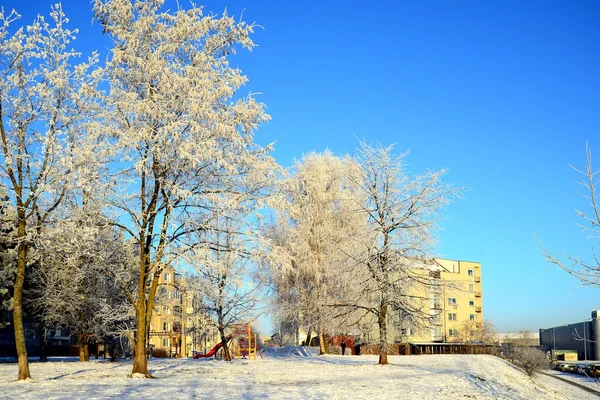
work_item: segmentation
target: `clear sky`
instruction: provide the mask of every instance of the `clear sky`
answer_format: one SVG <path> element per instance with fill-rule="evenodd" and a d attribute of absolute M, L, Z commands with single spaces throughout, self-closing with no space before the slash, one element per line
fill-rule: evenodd
<path fill-rule="evenodd" d="M 396 145 L 398 150 L 412 149 L 408 161 L 413 172 L 449 167 L 448 181 L 471 188 L 462 199 L 448 207 L 437 254 L 446 258 L 481 261 L 485 316 L 502 331 L 545 328 L 589 318 L 591 309 L 600 306 L 600 288 L 584 288 L 566 273 L 544 262 L 533 233 L 550 249 L 588 257 L 591 242 L 578 226 L 574 209 L 587 207 L 575 180 L 579 177 L 568 165 L 584 166 L 586 141 L 600 154 L 600 2 L 592 1 L 354 1 L 213 0 L 204 2 L 206 9 L 220 14 L 226 6 L 229 13 L 262 26 L 253 37 L 259 46 L 252 53 L 242 52 L 232 60 L 251 78 L 246 90 L 259 93 L 273 120 L 257 132 L 258 143 L 276 142 L 274 156 L 285 167 L 310 150 L 351 153 L 357 144 L 355 137 Z M 97 48 L 105 56 L 107 43 L 97 24 L 92 25 L 91 4 L 85 0 L 64 0 L 63 5 L 73 27 L 81 28 L 75 47 L 85 53 Z M 27 23 L 38 13 L 47 14 L 52 0 L 0 0 L 5 9 L 17 8 Z"/>

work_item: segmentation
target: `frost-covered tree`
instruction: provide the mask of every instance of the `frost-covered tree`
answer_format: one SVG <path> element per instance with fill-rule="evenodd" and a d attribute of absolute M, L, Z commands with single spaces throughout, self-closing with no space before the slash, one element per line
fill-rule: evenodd
<path fill-rule="evenodd" d="M 65 328 L 77 334 L 81 361 L 89 361 L 89 344 L 94 341 L 99 342 L 110 336 L 117 336 L 132 327 L 133 313 L 131 302 L 135 288 L 133 284 L 136 271 L 131 269 L 134 262 L 132 244 L 124 242 L 122 233 L 117 231 L 95 210 L 73 206 L 66 209 L 61 219 L 55 219 L 39 234 L 36 242 L 37 266 L 32 273 L 36 283 L 31 300 L 33 310 L 37 310 L 46 326 Z"/>
<path fill-rule="evenodd" d="M 195 239 L 186 255 L 185 259 L 193 268 L 192 288 L 204 306 L 204 310 L 214 321 L 220 335 L 226 362 L 232 359 L 227 343 L 226 332 L 233 324 L 246 322 L 250 319 L 255 319 L 259 300 L 259 285 L 252 280 L 252 269 L 259 263 L 256 229 L 250 224 L 251 220 L 247 209 L 243 211 L 238 207 L 217 211 L 218 213 L 207 222 L 204 229 L 193 236 Z"/>
<path fill-rule="evenodd" d="M 366 219 L 356 212 L 357 194 L 351 183 L 351 176 L 357 174 L 357 165 L 349 158 L 340 158 L 327 151 L 321 154 L 311 153 L 295 164 L 292 176 L 283 184 L 285 201 L 280 204 L 277 223 L 269 231 L 271 253 L 269 257 L 270 274 L 275 292 L 279 317 L 285 322 L 302 325 L 309 331 L 314 330 L 319 334 L 320 354 L 326 354 L 326 334 L 339 333 L 340 322 L 348 322 L 348 319 L 334 318 L 335 312 L 328 304 L 333 296 L 337 296 L 336 289 L 340 287 L 340 266 L 348 259 L 344 249 L 349 237 L 362 233 Z"/>
<path fill-rule="evenodd" d="M 18 380 L 30 378 L 23 323 L 23 302 L 22 291 L 31 245 L 37 232 L 61 202 L 68 187 L 75 182 L 74 171 L 82 165 L 81 160 L 90 161 L 92 154 L 85 154 L 87 147 L 81 142 L 86 131 L 80 126 L 90 114 L 96 77 L 88 73 L 97 60 L 95 54 L 86 62 L 73 66 L 73 60 L 79 56 L 70 47 L 77 31 L 67 28 L 68 20 L 62 10 L 61 5 L 53 6 L 48 21 L 40 15 L 30 26 L 12 29 L 19 16 L 15 11 L 8 13 L 0 8 L 0 178 L 8 190 L 8 195 L 16 213 L 16 271 L 13 288 L 13 321 L 18 358 Z"/>
<path fill-rule="evenodd" d="M 357 207 L 368 219 L 368 227 L 362 235 L 348 238 L 357 252 L 353 254 L 354 261 L 347 264 L 345 290 L 338 291 L 341 297 L 332 305 L 348 312 L 362 312 L 365 318 L 374 318 L 379 330 L 379 364 L 387 364 L 388 342 L 388 323 L 395 318 L 405 324 L 424 325 L 430 316 L 422 311 L 425 298 L 421 298 L 418 293 L 425 292 L 430 282 L 422 259 L 430 259 L 430 252 L 435 242 L 435 232 L 438 228 L 442 209 L 453 198 L 460 194 L 460 190 L 441 181 L 447 170 L 430 171 L 414 177 L 410 175 L 404 162 L 405 153 L 397 157 L 393 152 L 393 146 L 385 147 L 378 145 L 374 147 L 362 142 L 355 160 L 360 166 L 360 176 L 354 183 L 361 196 Z"/>
<path fill-rule="evenodd" d="M 7 195 L 6 189 L 0 185 L 0 283 L 0 329 L 10 324 L 12 307 L 12 293 L 14 282 L 16 266 L 14 233 L 15 235 L 15 216 L 10 204 L 10 200 Z"/>
<path fill-rule="evenodd" d="M 136 318 L 135 354 L 132 373 L 149 377 L 146 356 L 146 339 L 161 271 L 167 264 L 175 265 L 179 257 L 178 241 L 203 228 L 196 216 L 211 208 L 211 198 L 225 192 L 243 192 L 249 190 L 246 182 L 267 181 L 275 164 L 267 154 L 268 150 L 253 143 L 253 131 L 269 118 L 262 105 L 251 96 L 243 98 L 236 94 L 248 80 L 239 69 L 231 67 L 228 61 L 238 48 L 252 49 L 254 44 L 250 37 L 254 27 L 229 16 L 203 15 L 201 8 L 193 6 L 187 9 L 179 8 L 172 12 L 162 10 L 163 0 L 95 0 L 94 7 L 96 17 L 114 44 L 105 69 L 105 76 L 110 88 L 106 100 L 106 111 L 91 130 L 98 135 L 102 135 L 115 160 L 111 167 L 112 174 L 104 182 L 112 210 L 119 213 L 117 225 L 137 241 L 139 249 L 139 267 L 137 296 L 135 300 Z"/>
<path fill-rule="evenodd" d="M 587 233 L 587 238 L 593 240 L 597 240 L 600 229 L 600 204 L 598 198 L 598 182 L 596 177 L 600 171 L 594 169 L 592 161 L 592 151 L 586 143 L 586 162 L 585 169 L 581 169 L 570 166 L 574 171 L 582 176 L 582 180 L 577 182 L 583 187 L 582 197 L 586 199 L 587 203 L 585 208 L 575 209 L 576 214 L 582 221 L 579 226 L 582 230 Z M 546 261 L 559 267 L 582 282 L 582 284 L 596 287 L 600 287 L 600 260 L 593 245 L 591 247 L 591 255 L 587 258 L 580 256 L 573 256 L 568 254 L 563 257 L 559 254 L 555 254 L 543 246 L 538 239 L 541 251 Z"/>

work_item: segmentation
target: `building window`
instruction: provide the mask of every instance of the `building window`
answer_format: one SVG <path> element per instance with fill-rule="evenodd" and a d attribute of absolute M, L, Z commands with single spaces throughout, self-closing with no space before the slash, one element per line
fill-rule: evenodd
<path fill-rule="evenodd" d="M 192 308 L 193 306 L 193 297 L 192 299 L 191 297 L 187 299 L 187 306 L 188 308 Z"/>
<path fill-rule="evenodd" d="M 165 338 L 162 340 L 163 346 L 164 347 L 168 347 L 169 345 L 169 339 Z"/>
<path fill-rule="evenodd" d="M 468 272 L 468 276 L 474 276 L 474 271 L 471 269 L 469 269 Z"/>
<path fill-rule="evenodd" d="M 170 308 L 167 306 L 165 306 L 165 314 L 170 314 L 171 312 Z"/>
<path fill-rule="evenodd" d="M 448 298 L 448 304 L 451 305 L 455 305 L 457 304 L 456 299 L 457 298 Z"/>
<path fill-rule="evenodd" d="M 476 335 L 476 331 L 475 330 L 471 330 L 470 332 L 470 336 L 473 337 L 477 336 Z"/>
<path fill-rule="evenodd" d="M 469 306 L 475 306 L 474 301 L 475 300 L 469 300 Z"/>
<path fill-rule="evenodd" d="M 470 314 L 469 318 L 471 321 L 475 321 L 475 314 Z"/>
<path fill-rule="evenodd" d="M 449 336 L 454 337 L 454 336 L 458 336 L 458 330 L 456 329 L 449 329 Z"/>
<path fill-rule="evenodd" d="M 169 331 L 169 323 L 167 322 L 163 322 L 163 331 Z"/>
<path fill-rule="evenodd" d="M 455 321 L 457 320 L 457 316 L 456 313 L 449 313 L 448 316 L 449 316 L 449 320 L 451 321 Z"/>
<path fill-rule="evenodd" d="M 474 290 L 474 286 L 473 284 L 469 284 L 469 292 L 473 292 Z"/>
<path fill-rule="evenodd" d="M 165 273 L 164 276 L 164 280 L 165 282 L 169 282 L 170 280 L 170 275 L 169 273 Z"/>

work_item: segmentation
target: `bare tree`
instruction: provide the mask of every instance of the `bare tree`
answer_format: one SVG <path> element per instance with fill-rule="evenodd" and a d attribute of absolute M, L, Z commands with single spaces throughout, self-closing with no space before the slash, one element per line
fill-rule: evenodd
<path fill-rule="evenodd" d="M 522 368 L 527 375 L 531 377 L 536 373 L 549 368 L 549 361 L 546 357 L 545 352 L 537 348 L 525 346 L 518 346 L 512 350 L 512 358 L 515 363 Z"/>
<path fill-rule="evenodd" d="M 482 322 L 471 320 L 465 320 L 461 325 L 459 329 L 458 341 L 462 342 L 479 344 L 484 345 L 488 345 L 497 344 L 498 341 L 497 334 L 494 324 L 486 319 Z"/>
<path fill-rule="evenodd" d="M 492 322 L 488 320 L 484 320 L 481 326 L 478 331 L 478 340 L 483 344 L 489 345 L 493 345 L 498 343 L 498 335 L 497 330 L 495 326 Z"/>
<path fill-rule="evenodd" d="M 253 49 L 254 45 L 250 37 L 254 27 L 229 16 L 203 15 L 202 9 L 193 5 L 188 9 L 178 8 L 173 12 L 162 10 L 164 0 L 95 0 L 94 7 L 96 17 L 115 44 L 104 72 L 111 91 L 105 99 L 105 113 L 90 130 L 103 139 L 107 149 L 115 157 L 109 174 L 104 181 L 106 191 L 110 192 L 109 205 L 118 220 L 117 225 L 137 241 L 139 252 L 139 278 L 135 302 L 137 331 L 135 335 L 135 352 L 132 373 L 150 377 L 147 367 L 146 342 L 160 274 L 166 265 L 176 265 L 180 256 L 177 243 L 189 235 L 204 229 L 197 216 L 211 209 L 212 198 L 226 192 L 247 192 L 246 181 L 267 181 L 276 167 L 267 150 L 253 143 L 253 131 L 269 118 L 262 104 L 251 97 L 241 98 L 235 93 L 248 81 L 239 69 L 231 67 L 229 59 L 239 48 Z"/>
<path fill-rule="evenodd" d="M 361 312 L 366 319 L 373 317 L 379 331 L 379 364 L 387 364 L 389 320 L 394 316 L 402 322 L 417 326 L 427 325 L 431 316 L 423 310 L 428 297 L 419 295 L 430 284 L 428 270 L 425 261 L 435 242 L 434 234 L 438 227 L 443 207 L 460 194 L 460 190 L 441 181 L 447 170 L 429 171 L 413 178 L 409 174 L 404 163 L 405 153 L 398 156 L 393 155 L 393 147 L 373 146 L 361 142 L 356 161 L 361 166 L 360 175 L 354 184 L 364 200 L 356 205 L 359 211 L 368 217 L 369 224 L 366 231 L 358 237 L 353 238 L 352 246 L 355 250 L 353 263 L 348 263 L 346 290 L 339 291 L 345 296 L 333 305 L 344 308 L 349 312 Z"/>
<path fill-rule="evenodd" d="M 577 214 L 584 221 L 579 225 L 583 231 L 588 233 L 588 239 L 597 239 L 600 232 L 600 210 L 599 208 L 596 176 L 600 171 L 594 170 L 592 160 L 592 152 L 586 142 L 586 167 L 583 171 L 572 166 L 570 167 L 583 177 L 578 183 L 583 187 L 586 192 L 581 195 L 588 201 L 589 211 L 574 210 Z M 592 246 L 592 258 L 587 260 L 578 256 L 576 257 L 566 254 L 566 259 L 561 258 L 560 255 L 555 255 L 543 246 L 538 238 L 541 251 L 546 261 L 559 267 L 566 271 L 571 275 L 578 279 L 585 285 L 600 286 L 600 261 L 593 246 Z"/>
<path fill-rule="evenodd" d="M 52 6 L 49 21 L 40 16 L 29 27 L 17 29 L 11 34 L 10 30 L 18 15 L 14 10 L 8 14 L 0 10 L 0 178 L 8 190 L 10 200 L 16 212 L 16 251 L 17 255 L 16 272 L 13 288 L 13 321 L 18 359 L 18 380 L 30 378 L 23 322 L 23 288 L 30 249 L 36 233 L 60 204 L 68 187 L 76 182 L 75 170 L 82 166 L 82 158 L 87 158 L 86 162 L 90 162 L 94 155 L 87 153 L 83 140 L 86 134 L 81 125 L 91 114 L 97 75 L 88 73 L 97 61 L 96 55 L 75 67 L 71 64 L 78 54 L 69 47 L 77 32 L 66 27 L 68 21 L 60 5 Z"/>
<path fill-rule="evenodd" d="M 195 276 L 190 279 L 192 287 L 202 301 L 206 313 L 214 318 L 221 340 L 225 361 L 231 361 L 231 356 L 225 331 L 230 329 L 233 324 L 255 319 L 259 300 L 259 285 L 251 280 L 251 268 L 258 263 L 259 259 L 256 244 L 256 232 L 250 224 L 249 215 L 238 207 L 220 210 L 205 226 L 203 230 L 195 234 L 195 241 L 191 242 L 190 250 L 185 253 L 185 260 L 193 267 Z"/>

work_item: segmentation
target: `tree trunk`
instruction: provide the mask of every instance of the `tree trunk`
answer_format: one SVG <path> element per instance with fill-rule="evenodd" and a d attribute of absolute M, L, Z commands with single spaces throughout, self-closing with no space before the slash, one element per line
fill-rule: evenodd
<path fill-rule="evenodd" d="M 81 332 L 77 332 L 78 339 L 79 353 L 79 358 L 80 362 L 89 361 L 89 338 L 87 334 Z"/>
<path fill-rule="evenodd" d="M 85 351 L 83 334 L 80 332 L 77 333 L 78 338 L 79 356 L 79 361 L 81 362 L 86 361 L 85 358 Z"/>
<path fill-rule="evenodd" d="M 225 334 L 224 329 L 221 325 L 219 328 L 223 352 L 223 359 L 226 361 L 232 361 L 228 346 L 227 340 Z"/>
<path fill-rule="evenodd" d="M 387 302 L 382 298 L 380 306 L 380 309 L 378 321 L 380 338 L 379 343 L 379 352 L 380 352 L 378 365 L 384 365 L 388 364 L 387 355 L 388 350 L 387 335 Z"/>
<path fill-rule="evenodd" d="M 319 355 L 322 355 L 327 354 L 326 351 L 324 335 L 322 330 L 319 330 Z"/>
<path fill-rule="evenodd" d="M 141 374 L 149 378 L 151 377 L 147 369 L 146 346 L 146 316 L 144 293 L 140 294 L 143 302 L 140 310 L 140 301 L 138 301 L 137 320 L 137 330 L 135 335 L 134 356 L 132 374 Z"/>
<path fill-rule="evenodd" d="M 149 378 L 153 377 L 148 373 L 146 351 L 147 328 L 146 324 L 147 316 L 147 305 L 145 297 L 146 292 L 145 283 L 145 274 L 140 279 L 140 283 L 138 287 L 138 299 L 136 307 L 136 316 L 137 330 L 135 334 L 134 355 L 132 374 L 140 374 Z"/>
<path fill-rule="evenodd" d="M 16 348 L 18 359 L 18 380 L 23 380 L 31 378 L 28 361 L 22 311 L 23 308 L 22 293 L 25 277 L 25 271 L 28 248 L 26 243 L 22 242 L 18 244 L 17 255 L 17 268 L 16 277 L 14 285 L 13 312 L 13 320 Z M 18 239 L 25 240 L 26 233 L 25 230 L 25 219 L 19 216 Z"/>
<path fill-rule="evenodd" d="M 306 340 L 305 342 L 305 346 L 310 347 L 310 343 L 312 338 L 311 335 L 311 331 L 309 330 L 307 334 Z"/>
<path fill-rule="evenodd" d="M 149 268 L 149 261 L 145 248 L 140 249 L 140 276 L 138 284 L 138 297 L 136 305 L 136 316 L 137 330 L 135 336 L 134 358 L 132 374 L 141 374 L 148 378 L 154 378 L 148 371 L 146 350 L 154 301 L 155 296 L 161 271 L 157 269 L 153 275 L 149 291 L 146 298 L 146 283 L 147 271 Z"/>

